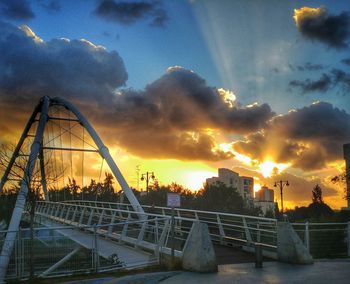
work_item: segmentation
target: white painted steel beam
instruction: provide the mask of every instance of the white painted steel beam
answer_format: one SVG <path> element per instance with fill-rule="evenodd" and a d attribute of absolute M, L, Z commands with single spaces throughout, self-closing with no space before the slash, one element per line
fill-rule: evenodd
<path fill-rule="evenodd" d="M 59 104 L 64 106 L 68 109 L 78 118 L 80 122 L 88 132 L 91 137 L 94 141 L 99 150 L 101 156 L 105 159 L 111 170 L 113 174 L 119 183 L 123 191 L 127 197 L 135 212 L 141 213 L 138 217 L 143 220 L 146 217 L 143 215 L 144 211 L 139 202 L 130 188 L 124 177 L 111 156 L 108 149 L 104 144 L 94 129 L 88 121 L 80 112 L 76 107 L 69 102 L 61 98 L 57 97 L 52 99 L 52 101 Z"/>
<path fill-rule="evenodd" d="M 41 99 L 40 110 L 40 116 L 39 123 L 37 127 L 35 137 L 31 147 L 30 155 L 26 167 L 24 171 L 23 181 L 20 188 L 12 215 L 11 219 L 2 249 L 0 257 L 0 283 L 4 281 L 11 254 L 14 247 L 15 242 L 21 218 L 24 208 L 27 196 L 32 175 L 35 165 L 35 163 L 39 153 L 43 136 L 45 125 L 47 121 L 49 105 L 51 100 L 46 96 Z M 29 125 L 28 129 L 31 127 Z"/>

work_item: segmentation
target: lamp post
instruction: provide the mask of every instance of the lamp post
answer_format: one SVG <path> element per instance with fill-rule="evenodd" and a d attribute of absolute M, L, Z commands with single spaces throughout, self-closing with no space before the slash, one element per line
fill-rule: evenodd
<path fill-rule="evenodd" d="M 283 181 L 281 180 L 277 182 L 275 182 L 274 187 L 278 187 L 280 188 L 281 200 L 281 208 L 282 216 L 284 212 L 283 201 L 283 190 L 284 186 L 289 186 L 289 183 L 287 179 L 287 181 Z"/>
<path fill-rule="evenodd" d="M 148 196 L 149 186 L 149 182 L 152 178 L 153 181 L 155 178 L 154 172 L 145 172 L 147 173 L 143 173 L 141 176 L 141 181 L 144 181 L 145 179 L 146 183 L 146 192 Z"/>

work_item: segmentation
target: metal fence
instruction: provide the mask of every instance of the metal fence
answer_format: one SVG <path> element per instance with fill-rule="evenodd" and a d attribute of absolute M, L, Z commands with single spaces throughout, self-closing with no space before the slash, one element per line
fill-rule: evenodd
<path fill-rule="evenodd" d="M 180 209 L 176 209 L 174 219 L 170 218 L 171 209 L 164 207 L 154 207 L 144 206 L 145 213 L 134 212 L 127 204 L 80 201 L 62 203 L 54 202 L 38 202 L 34 221 L 41 226 L 34 229 L 32 238 L 30 229 L 22 229 L 18 231 L 7 274 L 7 279 L 24 279 L 29 277 L 31 272 L 37 277 L 50 277 L 93 272 L 124 269 L 129 269 L 160 263 L 163 254 L 170 255 L 173 247 L 175 256 L 181 257 L 183 253 L 193 223 L 197 221 L 205 222 L 208 226 L 211 237 L 214 242 L 226 245 L 241 246 L 248 250 L 253 250 L 255 243 L 261 244 L 264 250 L 265 255 L 276 255 L 277 238 L 276 227 L 277 220 L 273 219 L 225 213 Z M 350 223 L 306 223 L 291 224 L 314 258 L 350 257 Z M 0 246 L 4 246 L 4 237 L 7 231 L 0 231 Z M 174 227 L 173 242 L 171 231 L 172 223 Z M 29 215 L 25 213 L 24 217 L 28 222 Z"/>
<path fill-rule="evenodd" d="M 304 223 L 292 223 L 293 228 L 297 233 L 310 253 L 314 258 L 341 258 L 350 257 L 350 222 L 346 223 L 312 223 L 306 222 Z"/>
<path fill-rule="evenodd" d="M 266 251 L 276 252 L 277 240 L 276 226 L 277 220 L 272 218 L 268 218 L 236 214 L 208 211 L 195 210 L 179 208 L 174 208 L 177 231 L 187 231 L 191 228 L 192 222 L 199 221 L 207 223 L 211 237 L 213 241 L 218 243 L 236 246 L 242 246 L 249 247 L 256 242 L 260 242 Z M 100 209 L 116 210 L 120 212 L 134 212 L 130 204 L 102 202 L 94 201 L 76 200 L 74 201 L 67 201 L 62 204 L 71 204 Z M 172 208 L 165 207 L 142 205 L 143 210 L 158 216 L 171 216 L 172 212 Z"/>
<path fill-rule="evenodd" d="M 170 242 L 169 238 L 170 230 L 172 225 L 170 216 L 162 216 L 155 214 L 134 212 L 136 211 L 121 210 L 74 204 L 51 202 L 38 202 L 38 206 L 36 212 L 37 222 L 41 223 L 46 222 L 45 225 L 50 225 L 48 220 L 58 223 L 76 226 L 78 227 L 95 225 L 99 227 L 104 227 L 104 230 L 98 230 L 97 233 L 142 250 L 149 251 L 157 253 L 161 248 L 161 252 L 170 254 Z M 180 221 L 175 219 L 174 225 L 176 242 L 175 255 L 181 257 L 183 249 L 194 220 L 188 219 L 182 219 L 181 221 L 186 222 L 185 226 L 180 227 Z M 117 230 L 114 223 L 122 223 L 124 225 Z"/>
<path fill-rule="evenodd" d="M 217 212 L 204 211 L 178 208 L 175 208 L 176 221 L 179 229 L 186 229 L 186 222 L 182 221 L 183 218 L 192 220 L 196 220 L 207 223 L 213 241 L 226 245 L 241 245 L 248 249 L 256 242 L 261 243 L 264 249 L 265 254 L 270 256 L 275 257 L 277 245 L 276 219 Z M 346 223 L 292 223 L 293 227 L 311 254 L 315 258 L 327 258 L 350 257 L 350 222 Z M 65 202 L 71 204 L 76 204 L 101 208 L 110 208 L 119 210 L 132 211 L 132 207 L 128 204 L 92 201 L 77 200 Z M 151 211 L 162 216 L 171 216 L 171 208 L 165 207 L 142 205 L 142 208 L 147 212 Z"/>
<path fill-rule="evenodd" d="M 161 237 L 160 231 L 156 228 L 155 223 L 161 224 L 168 221 L 164 219 L 141 221 L 127 221 L 115 224 L 86 226 L 86 225 L 77 226 L 65 225 L 52 227 L 53 223 L 48 219 L 42 216 L 37 216 L 36 223 L 45 224 L 51 227 L 38 227 L 33 229 L 33 236 L 32 238 L 30 228 L 22 229 L 16 232 L 15 248 L 12 253 L 6 276 L 7 279 L 25 279 L 30 277 L 31 271 L 35 277 L 49 277 L 114 270 L 126 269 L 127 270 L 139 267 L 143 267 L 159 263 L 159 254 L 154 252 L 144 250 L 142 251 L 131 248 L 130 242 L 133 240 L 134 245 L 143 227 L 144 229 L 142 242 L 147 242 L 153 245 L 157 239 Z M 0 231 L 0 246 L 4 246 L 4 235 L 9 231 Z M 163 249 L 158 246 L 158 251 Z M 147 223 L 147 226 L 142 225 Z M 124 238 L 120 237 L 122 234 Z"/>

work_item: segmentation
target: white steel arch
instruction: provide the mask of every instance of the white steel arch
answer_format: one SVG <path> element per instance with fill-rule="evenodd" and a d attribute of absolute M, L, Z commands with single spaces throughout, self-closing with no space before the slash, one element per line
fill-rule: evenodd
<path fill-rule="evenodd" d="M 0 257 L 0 284 L 4 281 L 8 265 L 15 241 L 21 218 L 24 208 L 28 191 L 29 182 L 31 181 L 33 170 L 37 159 L 42 160 L 42 142 L 45 126 L 49 118 L 48 113 L 50 107 L 56 105 L 61 105 L 74 114 L 81 125 L 86 129 L 98 148 L 99 153 L 106 161 L 134 210 L 139 213 L 144 213 L 144 211 L 110 154 L 108 149 L 104 144 L 94 129 L 89 122 L 75 106 L 69 102 L 59 97 L 52 98 L 45 96 L 40 99 L 39 103 L 35 108 L 33 113 L 28 121 L 20 139 L 15 149 L 8 166 L 5 171 L 0 183 L 0 194 L 7 179 L 12 167 L 27 136 L 32 125 L 35 121 L 39 112 L 40 114 L 39 121 L 31 148 L 28 161 L 24 171 L 23 177 L 18 195 L 4 243 L 2 249 Z M 48 199 L 45 178 L 43 178 L 42 183 L 46 201 Z M 144 214 L 138 214 L 141 219 L 146 217 Z M 45 177 L 45 173 L 42 167 L 42 177 Z"/>

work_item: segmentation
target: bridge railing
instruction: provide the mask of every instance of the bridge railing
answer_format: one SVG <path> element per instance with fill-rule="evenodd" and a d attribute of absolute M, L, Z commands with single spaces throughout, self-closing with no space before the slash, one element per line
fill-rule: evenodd
<path fill-rule="evenodd" d="M 39 223 L 43 220 L 49 219 L 52 221 L 85 229 L 86 227 L 97 226 L 99 234 L 115 240 L 119 242 L 126 243 L 135 247 L 158 254 L 160 250 L 167 252 L 169 248 L 170 217 L 136 212 L 91 206 L 86 206 L 78 204 L 74 204 L 51 202 L 38 202 L 36 213 L 37 219 Z M 180 256 L 182 249 L 182 245 L 174 252 Z M 180 236 L 177 238 L 183 242 L 187 239 Z M 139 215 L 144 215 L 143 221 L 140 221 Z"/>
<path fill-rule="evenodd" d="M 237 245 L 248 248 L 256 242 L 260 242 L 266 251 L 275 252 L 277 244 L 276 223 L 276 219 L 236 214 L 208 211 L 195 210 L 179 208 L 174 208 L 175 212 L 176 228 L 177 232 L 189 232 L 193 221 L 199 221 L 204 222 L 208 225 L 210 234 L 213 241 L 223 244 L 236 246 Z M 134 215 L 133 210 L 130 204 L 102 202 L 94 201 L 76 200 L 74 201 L 67 201 L 63 204 L 73 204 L 103 209 L 114 209 L 120 212 L 127 212 Z M 171 208 L 167 207 L 141 205 L 144 211 L 159 216 L 171 216 Z"/>
<path fill-rule="evenodd" d="M 37 227 L 33 229 L 33 241 L 31 238 L 31 231 L 28 227 L 16 231 L 15 248 L 11 256 L 6 276 L 6 280 L 24 280 L 30 277 L 32 267 L 33 276 L 41 278 L 49 277 L 66 276 L 76 274 L 93 273 L 114 270 L 122 270 L 148 266 L 159 263 L 159 256 L 148 254 L 142 258 L 128 258 L 126 262 L 122 255 L 109 253 L 103 246 L 106 242 L 105 238 L 100 237 L 105 236 L 116 237 L 116 232 L 125 231 L 125 237 L 132 235 L 139 235 L 139 232 L 145 222 L 140 220 L 116 223 L 105 225 L 82 225 L 77 229 L 77 225 L 69 225 L 62 223 L 61 227 L 54 223 L 49 223 L 51 219 L 39 214 L 35 217 L 36 223 L 40 223 L 46 227 Z M 81 230 L 90 236 L 84 245 L 76 241 L 81 235 Z M 3 236 L 10 231 L 0 231 L 0 246 L 4 245 L 5 240 Z M 155 230 L 151 229 L 147 234 L 147 240 L 155 238 Z M 155 220 L 147 220 L 150 225 L 155 222 L 163 222 L 159 219 Z M 25 218 L 28 218 L 25 213 Z"/>
<path fill-rule="evenodd" d="M 350 257 L 350 222 L 337 223 L 331 222 L 333 223 L 322 223 L 306 222 L 304 223 L 292 223 L 293 228 L 297 233 L 310 253 L 314 258 L 341 258 Z"/>

